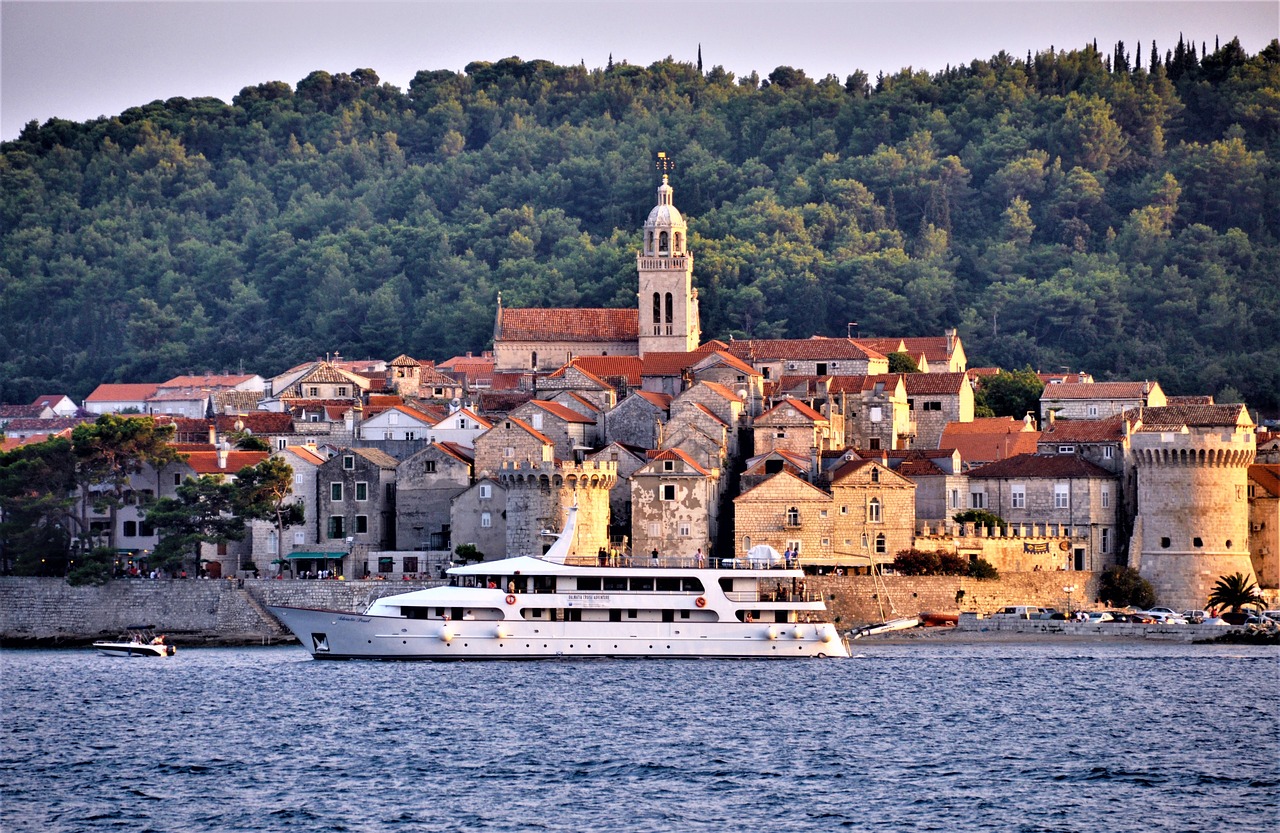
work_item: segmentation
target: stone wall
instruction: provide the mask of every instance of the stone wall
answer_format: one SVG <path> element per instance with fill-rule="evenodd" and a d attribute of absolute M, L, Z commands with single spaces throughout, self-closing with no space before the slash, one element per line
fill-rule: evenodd
<path fill-rule="evenodd" d="M 277 624 L 261 615 L 258 608 L 265 605 L 283 605 L 359 612 L 378 598 L 439 583 L 395 581 L 209 580 L 146 580 L 114 581 L 99 587 L 70 587 L 63 579 L 0 577 L 0 640 L 11 643 L 46 641 L 84 642 L 117 635 L 130 625 L 147 624 L 183 643 L 215 641 L 242 642 L 279 641 L 283 636 Z M 1026 604 L 1065 609 L 1067 600 L 1062 588 L 1069 583 L 1081 588 L 1072 595 L 1072 607 L 1096 601 L 1097 573 L 1017 574 L 986 582 L 961 577 L 904 577 L 832 576 L 807 578 L 808 589 L 821 591 L 841 628 L 925 611 L 990 613 L 1007 604 Z M 958 605 L 955 598 L 958 590 L 966 591 Z"/>
<path fill-rule="evenodd" d="M 1008 574 L 994 581 L 979 581 L 967 577 L 839 576 L 812 577 L 807 580 L 808 588 L 822 591 L 832 613 L 842 628 L 930 611 L 951 613 L 970 612 L 989 614 L 1007 605 L 1033 605 L 1065 610 L 1067 606 L 1066 586 L 1076 587 L 1071 596 L 1071 609 L 1097 606 L 1098 574 L 1078 572 Z M 957 604 L 957 593 L 962 589 L 965 593 Z"/>

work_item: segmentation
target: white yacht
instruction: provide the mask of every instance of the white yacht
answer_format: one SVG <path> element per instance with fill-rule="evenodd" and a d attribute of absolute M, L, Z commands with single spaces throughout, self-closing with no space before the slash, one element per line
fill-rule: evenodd
<path fill-rule="evenodd" d="M 745 560 L 708 568 L 687 559 L 637 559 L 619 564 L 610 558 L 575 559 L 569 556 L 577 509 L 570 509 L 565 527 L 553 546 L 541 557 L 522 556 L 452 568 L 447 584 L 377 599 L 364 613 L 272 606 L 267 608 L 291 630 L 316 659 L 395 659 L 408 660 L 523 659 L 569 657 L 722 657 L 749 658 L 848 657 L 848 651 L 820 596 L 806 589 L 804 573 L 797 569 L 771 569 Z"/>

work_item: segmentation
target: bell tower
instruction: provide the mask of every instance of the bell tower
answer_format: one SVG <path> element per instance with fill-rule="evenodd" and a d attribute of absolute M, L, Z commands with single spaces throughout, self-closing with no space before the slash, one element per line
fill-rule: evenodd
<path fill-rule="evenodd" d="M 667 172 L 672 168 L 672 161 L 661 151 L 658 155 L 658 169 L 663 171 L 662 183 L 657 190 L 657 202 L 644 223 L 642 249 L 637 255 L 639 322 L 639 355 L 654 352 L 690 352 L 699 345 L 701 338 L 697 290 L 692 286 L 693 256 L 687 249 L 687 223 L 673 204 L 673 192 Z"/>

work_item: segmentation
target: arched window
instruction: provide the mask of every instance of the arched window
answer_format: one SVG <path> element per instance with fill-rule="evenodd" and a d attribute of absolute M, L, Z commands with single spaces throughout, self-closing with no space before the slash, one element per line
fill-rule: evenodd
<path fill-rule="evenodd" d="M 880 483 L 880 476 L 878 468 L 873 468 L 871 472 L 871 483 Z"/>
<path fill-rule="evenodd" d="M 800 520 L 798 509 L 795 507 L 790 507 L 786 512 L 787 524 L 790 526 L 799 526 Z"/>
<path fill-rule="evenodd" d="M 531 354 L 531 368 L 535 370 L 538 366 L 537 359 L 537 352 L 533 351 Z"/>
<path fill-rule="evenodd" d="M 744 536 L 743 541 L 743 548 L 744 552 L 749 552 L 751 548 L 751 540 L 750 536 Z"/>
<path fill-rule="evenodd" d="M 655 292 L 653 295 L 653 308 L 652 312 L 653 318 L 653 322 L 655 325 L 661 323 L 662 318 L 661 297 L 660 293 Z"/>
<path fill-rule="evenodd" d="M 670 326 L 673 322 L 673 297 L 671 293 L 666 293 L 665 298 L 665 321 L 668 326 L 666 334 L 671 335 L 671 328 Z"/>
<path fill-rule="evenodd" d="M 868 522 L 878 523 L 882 521 L 881 503 L 877 498 L 873 498 L 868 505 Z"/>
<path fill-rule="evenodd" d="M 682 250 L 682 234 L 679 232 L 674 232 L 674 239 L 673 254 L 680 254 Z"/>
<path fill-rule="evenodd" d="M 878 554 L 884 554 L 887 552 L 886 539 L 885 535 L 882 533 L 877 535 L 875 541 L 875 552 Z"/>
<path fill-rule="evenodd" d="M 653 255 L 654 251 L 654 235 L 652 231 L 648 231 L 647 238 L 646 254 Z"/>
<path fill-rule="evenodd" d="M 664 255 L 668 253 L 669 243 L 669 239 L 668 232 L 662 231 L 659 235 L 659 248 L 658 255 Z"/>

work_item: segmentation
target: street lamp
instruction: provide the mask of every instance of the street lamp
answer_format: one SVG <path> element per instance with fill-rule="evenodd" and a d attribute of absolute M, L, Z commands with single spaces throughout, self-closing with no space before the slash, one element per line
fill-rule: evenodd
<path fill-rule="evenodd" d="M 1067 597 L 1067 618 L 1070 619 L 1072 614 L 1071 596 L 1077 589 L 1077 585 L 1071 584 L 1073 585 L 1067 585 L 1062 588 Z"/>
<path fill-rule="evenodd" d="M 858 322 L 854 321 L 850 322 L 847 322 L 847 338 L 853 338 L 853 330 L 858 327 Z"/>

